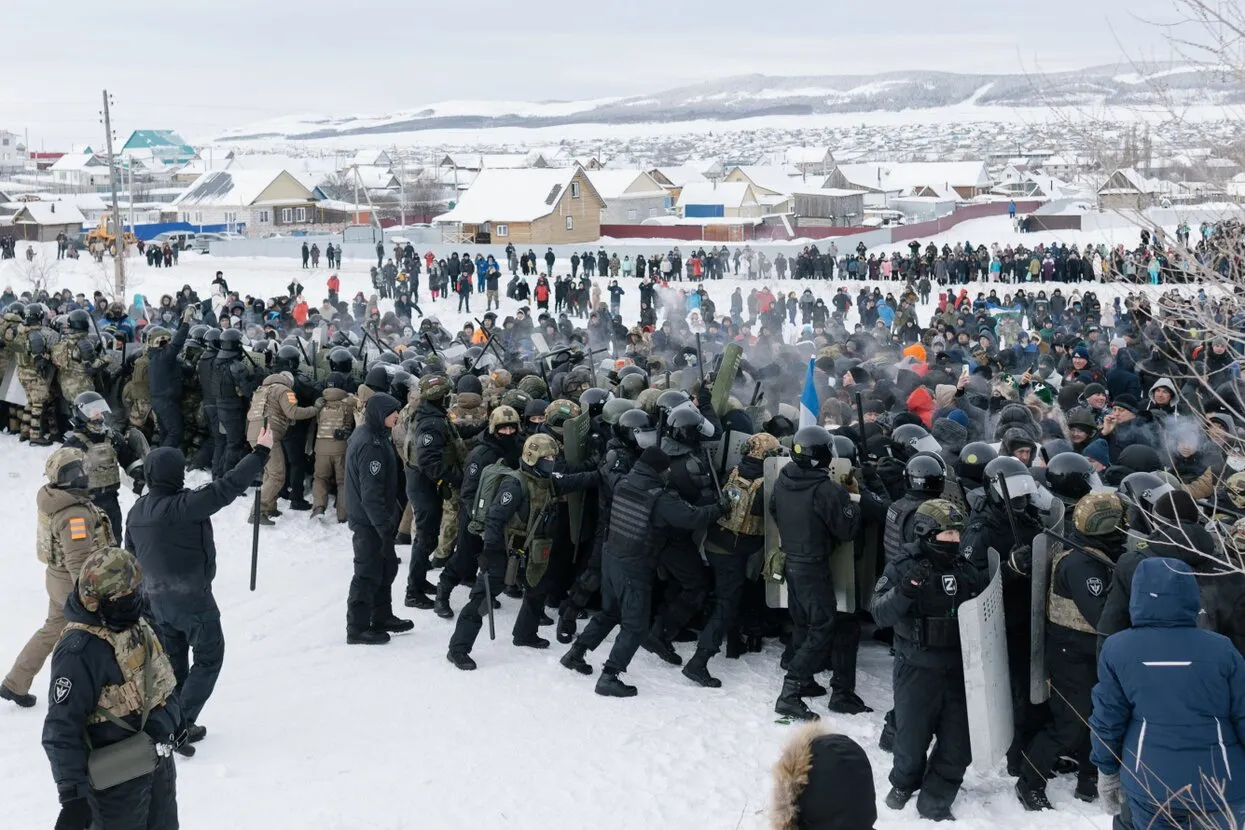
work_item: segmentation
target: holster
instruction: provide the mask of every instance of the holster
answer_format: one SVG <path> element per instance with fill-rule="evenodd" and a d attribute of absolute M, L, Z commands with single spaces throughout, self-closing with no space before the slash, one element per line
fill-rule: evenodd
<path fill-rule="evenodd" d="M 517 582 L 520 569 L 523 565 L 526 558 L 526 552 L 521 549 L 511 550 L 508 559 L 504 579 L 504 584 L 508 587 L 514 586 Z"/>

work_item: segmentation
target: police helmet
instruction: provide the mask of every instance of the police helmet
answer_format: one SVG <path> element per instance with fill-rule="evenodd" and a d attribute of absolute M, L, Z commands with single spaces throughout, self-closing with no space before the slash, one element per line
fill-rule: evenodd
<path fill-rule="evenodd" d="M 1123 530 L 1125 522 L 1125 510 L 1123 502 L 1117 493 L 1109 492 L 1094 492 L 1086 495 L 1077 502 L 1072 514 L 1072 524 L 1080 534 L 1089 537 L 1108 536 Z"/>
<path fill-rule="evenodd" d="M 401 363 L 400 359 L 398 355 L 390 351 L 382 351 L 377 360 L 378 363 L 397 366 Z"/>
<path fill-rule="evenodd" d="M 946 472 L 941 460 L 933 456 L 925 454 L 918 454 L 909 459 L 905 466 L 904 477 L 907 488 L 914 491 L 930 494 L 942 494 L 946 479 Z"/>
<path fill-rule="evenodd" d="M 794 436 L 792 446 L 792 460 L 803 469 L 815 469 L 828 467 L 833 458 L 833 443 L 831 434 L 821 426 L 812 425 L 800 429 Z"/>
<path fill-rule="evenodd" d="M 633 373 L 620 377 L 618 384 L 618 393 L 621 397 L 633 400 L 637 400 L 639 396 L 647 387 L 647 378 L 640 374 Z"/>
<path fill-rule="evenodd" d="M 197 344 L 203 346 L 205 336 L 209 330 L 209 326 L 202 324 L 197 324 L 191 327 L 188 333 L 188 342 Z"/>
<path fill-rule="evenodd" d="M 411 390 L 413 378 L 409 373 L 401 369 L 397 369 L 390 375 L 389 382 L 389 394 L 397 400 L 401 404 L 406 404 Z"/>
<path fill-rule="evenodd" d="M 530 395 L 520 389 L 507 389 L 500 398 L 500 403 L 514 408 L 518 412 L 523 412 L 527 406 L 533 399 Z"/>
<path fill-rule="evenodd" d="M 924 501 L 913 514 L 912 531 L 915 539 L 922 540 L 948 530 L 963 531 L 966 525 L 966 520 L 962 511 L 950 500 L 937 498 Z"/>
<path fill-rule="evenodd" d="M 621 413 L 613 427 L 613 434 L 617 439 L 633 449 L 638 449 L 637 433 L 647 433 L 652 431 L 652 422 L 647 413 L 639 409 L 632 409 Z"/>
<path fill-rule="evenodd" d="M 421 401 L 441 401 L 451 392 L 451 385 L 449 380 L 444 374 L 427 374 L 420 378 L 419 386 Z"/>
<path fill-rule="evenodd" d="M 759 460 L 784 454 L 785 450 L 777 438 L 767 433 L 755 433 L 746 440 L 743 450 L 744 456 Z"/>
<path fill-rule="evenodd" d="M 100 611 L 101 605 L 133 593 L 140 587 L 143 577 L 143 572 L 140 564 L 135 556 L 123 548 L 109 547 L 92 554 L 86 558 L 79 571 L 77 589 L 79 599 L 86 610 L 92 612 Z"/>
<path fill-rule="evenodd" d="M 214 351 L 218 349 L 221 334 L 221 330 L 216 328 L 210 328 L 203 334 L 203 341 L 205 349 L 209 349 Z"/>
<path fill-rule="evenodd" d="M 301 361 L 301 352 L 296 346 L 290 345 L 283 345 L 277 351 L 274 367 L 276 371 L 288 371 L 292 373 L 297 372 Z"/>
<path fill-rule="evenodd" d="M 1064 452 L 1052 458 L 1046 468 L 1046 483 L 1054 495 L 1069 503 L 1075 503 L 1095 489 L 1101 489 L 1102 485 L 1090 461 L 1080 454 L 1073 452 Z"/>
<path fill-rule="evenodd" d="M 566 421 L 578 416 L 580 412 L 579 406 L 568 399 L 558 399 L 549 403 L 545 412 L 545 423 L 556 435 L 562 436 Z"/>
<path fill-rule="evenodd" d="M 344 374 L 348 374 L 352 372 L 354 359 L 350 352 L 345 347 L 337 347 L 330 351 L 328 359 L 330 371 Z"/>
<path fill-rule="evenodd" d="M 168 328 L 158 325 L 148 327 L 144 331 L 144 336 L 147 346 L 154 348 L 160 348 L 168 344 L 171 340 L 173 335 Z"/>
<path fill-rule="evenodd" d="M 25 307 L 25 323 L 30 326 L 38 326 L 43 324 L 47 315 L 47 308 L 41 303 L 31 303 Z"/>
<path fill-rule="evenodd" d="M 544 380 L 537 375 L 527 375 L 518 382 L 517 387 L 528 395 L 534 399 L 547 399 L 548 392 L 548 388 Z"/>
<path fill-rule="evenodd" d="M 596 387 L 592 387 L 583 391 L 579 397 L 579 403 L 581 408 L 589 413 L 590 417 L 596 417 L 601 415 L 606 403 L 612 399 L 613 395 L 607 390 Z"/>
<path fill-rule="evenodd" d="M 369 368 L 364 380 L 365 385 L 378 392 L 388 394 L 390 387 L 390 375 L 384 364 L 378 364 Z"/>
<path fill-rule="evenodd" d="M 1229 476 L 1225 483 L 1225 489 L 1228 499 L 1234 507 L 1240 510 L 1245 510 L 1245 472 L 1237 472 Z"/>
<path fill-rule="evenodd" d="M 1037 484 L 1026 465 L 1017 459 L 1009 456 L 1000 456 L 987 464 L 983 472 L 985 479 L 988 483 L 987 494 L 993 504 L 1004 505 L 1004 492 L 1011 503 L 1011 508 L 1015 511 L 1023 510 L 1029 504 L 1029 497 L 1037 493 Z"/>
<path fill-rule="evenodd" d="M 922 426 L 915 424 L 904 424 L 895 429 L 891 436 L 892 452 L 896 458 L 906 461 L 918 452 L 931 452 L 936 453 L 941 450 L 941 444 Z"/>
<path fill-rule="evenodd" d="M 604 405 L 601 410 L 601 416 L 603 421 L 607 424 L 611 425 L 615 424 L 621 415 L 626 412 L 636 408 L 635 404 L 633 401 L 622 398 L 611 398 Z"/>
<path fill-rule="evenodd" d="M 243 335 L 241 331 L 232 328 L 223 330 L 220 335 L 218 346 L 218 351 L 229 354 L 241 354 L 243 347 Z"/>
<path fill-rule="evenodd" d="M 88 391 L 79 394 L 74 400 L 71 418 L 74 427 L 97 435 L 106 432 L 111 409 L 105 399 L 99 394 L 93 391 Z"/>
<path fill-rule="evenodd" d="M 83 309 L 75 309 L 69 313 L 67 320 L 68 330 L 72 332 L 88 332 L 91 328 L 91 318 L 88 312 Z"/>
<path fill-rule="evenodd" d="M 657 407 L 662 410 L 668 412 L 685 403 L 691 400 L 689 394 L 681 390 L 667 390 L 659 395 L 656 402 Z"/>
<path fill-rule="evenodd" d="M 855 465 L 858 459 L 858 448 L 855 442 L 846 436 L 835 434 L 833 437 L 833 449 L 835 457 L 846 460 Z"/>
<path fill-rule="evenodd" d="M 540 461 L 552 458 L 556 459 L 559 449 L 557 441 L 553 438 L 546 434 L 538 433 L 527 438 L 524 443 L 521 455 L 521 463 L 531 472 L 541 474 L 552 472 L 546 465 L 541 465 Z"/>
<path fill-rule="evenodd" d="M 714 431 L 713 425 L 696 409 L 689 407 L 682 407 L 674 410 L 667 416 L 665 435 L 686 447 L 696 447 L 702 440 L 712 438 Z"/>
<path fill-rule="evenodd" d="M 958 479 L 977 484 L 983 482 L 985 466 L 998 457 L 998 453 L 989 444 L 982 442 L 971 442 L 962 449 L 954 465 L 955 474 Z"/>
<path fill-rule="evenodd" d="M 521 420 L 519 414 L 513 407 L 506 405 L 500 405 L 493 410 L 489 417 L 488 424 L 488 433 L 496 435 L 499 428 L 507 426 L 513 427 L 517 433 L 521 428 Z"/>

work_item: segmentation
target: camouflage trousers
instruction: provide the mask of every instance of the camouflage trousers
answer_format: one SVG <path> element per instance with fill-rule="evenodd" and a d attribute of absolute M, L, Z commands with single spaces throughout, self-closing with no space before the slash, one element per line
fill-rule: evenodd
<path fill-rule="evenodd" d="M 19 371 L 19 378 L 27 399 L 27 404 L 22 413 L 20 431 L 21 437 L 28 438 L 32 436 L 37 438 L 50 432 L 42 427 L 45 407 L 52 395 L 51 385 L 35 371 Z"/>
<path fill-rule="evenodd" d="M 458 529 L 459 497 L 456 492 L 451 499 L 445 499 L 442 514 L 442 519 L 439 532 L 439 540 L 437 548 L 433 555 L 435 559 L 446 560 L 453 554 Z"/>
<path fill-rule="evenodd" d="M 74 372 L 61 372 L 58 377 L 62 398 L 71 406 L 79 394 L 86 392 L 92 392 L 96 391 L 94 380 L 84 373 Z"/>
<path fill-rule="evenodd" d="M 323 510 L 327 508 L 329 490 L 331 486 L 336 486 L 336 515 L 339 522 L 346 521 L 346 512 L 344 499 L 345 487 L 345 442 L 339 441 L 340 449 L 327 449 L 325 439 L 319 439 L 317 443 L 312 489 L 313 505 L 314 509 Z"/>

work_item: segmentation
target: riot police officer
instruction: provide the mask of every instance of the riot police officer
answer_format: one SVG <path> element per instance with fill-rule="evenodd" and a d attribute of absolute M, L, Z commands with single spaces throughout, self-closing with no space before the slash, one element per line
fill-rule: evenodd
<path fill-rule="evenodd" d="M 180 447 L 182 442 L 183 422 L 181 404 L 183 381 L 179 355 L 189 335 L 190 325 L 184 321 L 173 334 L 161 326 L 152 327 L 146 334 L 148 369 L 148 381 L 151 397 L 151 403 L 161 435 L 159 446 Z"/>
<path fill-rule="evenodd" d="M 911 524 L 918 507 L 927 500 L 941 497 L 946 483 L 946 472 L 940 460 L 930 455 L 920 454 L 910 458 L 905 465 L 904 476 L 906 490 L 902 498 L 892 503 L 887 512 L 884 539 L 885 558 L 888 562 L 898 556 L 904 545 L 912 541 Z"/>
<path fill-rule="evenodd" d="M 248 452 L 246 441 L 246 414 L 249 400 L 255 389 L 255 383 L 244 365 L 243 336 L 238 329 L 226 329 L 221 333 L 218 343 L 218 352 L 213 367 L 212 375 L 215 383 L 216 412 L 225 445 L 224 449 L 223 468 L 231 471 Z"/>
<path fill-rule="evenodd" d="M 215 374 L 215 367 L 221 330 L 212 328 L 203 333 L 203 347 L 196 366 L 197 380 L 202 400 L 208 435 L 204 445 L 210 444 L 211 472 L 213 480 L 219 479 L 225 472 L 224 462 L 226 441 L 218 417 L 216 401 L 217 397 Z"/>
<path fill-rule="evenodd" d="M 817 718 L 801 698 L 801 692 L 830 657 L 836 602 L 829 561 L 830 554 L 839 542 L 854 539 L 860 528 L 860 510 L 843 487 L 830 477 L 829 470 L 833 457 L 833 437 L 823 427 L 811 426 L 798 430 L 793 438 L 791 454 L 794 462 L 784 467 L 767 504 L 782 540 L 782 572 L 787 585 L 793 626 L 793 653 L 774 709 L 779 715 L 804 720 Z"/>
<path fill-rule="evenodd" d="M 121 467 L 131 478 L 135 495 L 141 495 L 144 485 L 143 457 L 112 428 L 108 421 L 111 411 L 103 397 L 95 392 L 83 392 L 75 399 L 71 416 L 72 430 L 65 435 L 64 445 L 80 450 L 87 455 L 89 475 L 88 493 L 91 500 L 107 514 L 116 537 L 122 538 L 121 514 L 118 499 Z"/>
<path fill-rule="evenodd" d="M 292 420 L 281 440 L 287 467 L 283 492 L 290 500 L 290 509 L 294 511 L 310 511 L 314 506 L 305 499 L 305 482 L 309 461 L 306 448 L 308 443 L 307 436 L 312 424 L 311 420 Z M 289 372 L 293 379 L 293 388 L 297 407 L 314 407 L 321 390 L 307 380 L 301 370 L 303 353 L 301 347 L 287 342 L 278 349 L 272 368 L 273 373 Z"/>
<path fill-rule="evenodd" d="M 919 506 L 913 521 L 913 538 L 887 566 L 874 591 L 872 611 L 877 624 L 893 626 L 895 655 L 893 670 L 896 730 L 887 806 L 899 811 L 919 788 L 918 814 L 934 821 L 952 819 L 950 809 L 971 759 L 971 751 L 957 613 L 960 604 L 980 594 L 988 583 L 987 575 L 961 555 L 960 534 L 964 527 L 964 516 L 949 500 L 933 499 Z M 926 754 L 936 734 L 937 742 L 927 761 Z"/>

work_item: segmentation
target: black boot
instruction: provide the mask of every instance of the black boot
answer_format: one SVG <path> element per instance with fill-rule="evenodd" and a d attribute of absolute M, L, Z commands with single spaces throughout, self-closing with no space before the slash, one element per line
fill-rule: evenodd
<path fill-rule="evenodd" d="M 414 624 L 411 620 L 401 619 L 391 613 L 387 615 L 376 619 L 371 626 L 372 630 L 390 633 L 402 633 L 410 631 L 414 628 Z"/>
<path fill-rule="evenodd" d="M 457 668 L 464 671 L 471 671 L 477 669 L 477 664 L 468 654 L 451 651 L 447 653 L 447 660 Z"/>
<path fill-rule="evenodd" d="M 187 742 L 192 743 L 196 743 L 201 741 L 206 737 L 207 731 L 205 727 L 196 724 L 192 724 L 186 728 L 187 738 Z"/>
<path fill-rule="evenodd" d="M 853 692 L 835 690 L 828 705 L 830 711 L 842 714 L 853 715 L 875 711 L 867 705 Z"/>
<path fill-rule="evenodd" d="M 799 696 L 801 685 L 799 680 L 787 677 L 783 682 L 782 689 L 775 705 L 775 712 L 783 717 L 804 721 L 816 720 L 820 717 L 811 710 Z"/>
<path fill-rule="evenodd" d="M 503 594 L 513 599 L 522 599 L 523 595 L 523 592 L 521 587 L 517 585 L 513 585 L 504 587 Z"/>
<path fill-rule="evenodd" d="M 512 644 L 518 647 L 526 647 L 538 649 L 547 649 L 550 645 L 550 641 L 537 635 L 530 635 L 521 637 L 513 637 Z"/>
<path fill-rule="evenodd" d="M 561 606 L 556 631 L 556 638 L 559 643 L 568 644 L 572 642 L 577 631 L 577 610 L 567 602 Z"/>
<path fill-rule="evenodd" d="M 555 620 L 546 613 L 542 612 L 538 620 L 538 625 L 541 627 L 553 625 Z"/>
<path fill-rule="evenodd" d="M 644 649 L 656 655 L 666 663 L 677 666 L 682 665 L 682 659 L 674 649 L 672 644 L 658 633 L 662 630 L 660 620 L 652 628 L 649 635 L 642 645 Z"/>
<path fill-rule="evenodd" d="M 809 679 L 800 689 L 799 696 L 803 698 L 826 696 L 827 692 L 826 688 L 822 686 L 813 679 Z"/>
<path fill-rule="evenodd" d="M 594 690 L 597 695 L 612 697 L 632 697 L 637 695 L 638 691 L 636 687 L 625 683 L 618 678 L 617 674 L 613 672 L 603 671 L 596 684 Z"/>
<path fill-rule="evenodd" d="M 348 631 L 347 636 L 347 643 L 354 645 L 373 645 L 386 644 L 390 641 L 390 637 L 387 632 L 370 629 L 352 632 Z"/>
<path fill-rule="evenodd" d="M 294 511 L 307 511 L 311 510 L 313 506 L 304 499 L 299 499 L 297 500 L 291 500 L 290 505 L 290 509 Z"/>
<path fill-rule="evenodd" d="M 568 669 L 572 670 L 584 675 L 591 675 L 593 671 L 592 666 L 586 662 L 585 658 L 587 651 L 586 647 L 580 644 L 574 644 L 560 660 L 561 665 Z"/>
<path fill-rule="evenodd" d="M 1096 801 L 1098 797 L 1097 786 L 1097 779 L 1082 778 L 1078 780 L 1074 793 L 1074 797 L 1086 803 L 1092 803 Z"/>
<path fill-rule="evenodd" d="M 893 786 L 885 798 L 885 805 L 892 810 L 902 810 L 911 798 L 914 792 Z"/>
<path fill-rule="evenodd" d="M 419 591 L 413 591 L 408 588 L 404 600 L 404 605 L 409 608 L 413 608 L 421 610 L 427 610 L 434 608 L 434 602 L 428 598 L 426 594 Z"/>
<path fill-rule="evenodd" d="M 31 694 L 19 694 L 12 691 L 0 683 L 0 699 L 8 700 L 22 708 L 33 708 L 37 702 L 36 696 Z"/>
<path fill-rule="evenodd" d="M 694 655 L 682 669 L 682 674 L 689 679 L 704 687 L 711 688 L 720 688 L 722 684 L 720 680 L 714 677 L 708 672 L 707 663 L 714 654 L 706 649 L 697 649 Z"/>
<path fill-rule="evenodd" d="M 453 586 L 443 579 L 438 584 L 435 598 L 433 604 L 433 612 L 440 618 L 449 620 L 454 618 L 454 612 L 449 604 L 449 599 Z"/>
<path fill-rule="evenodd" d="M 1015 786 L 1016 796 L 1026 811 L 1033 812 L 1052 809 L 1052 806 L 1047 797 L 1044 787 L 1026 786 L 1023 780 L 1019 780 Z"/>

